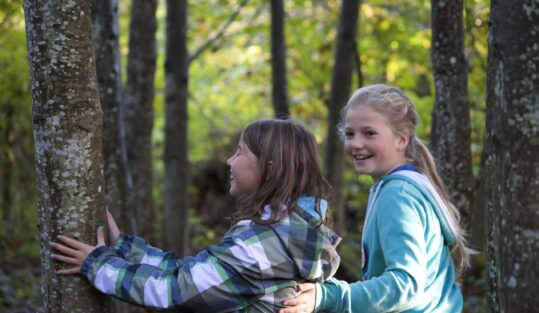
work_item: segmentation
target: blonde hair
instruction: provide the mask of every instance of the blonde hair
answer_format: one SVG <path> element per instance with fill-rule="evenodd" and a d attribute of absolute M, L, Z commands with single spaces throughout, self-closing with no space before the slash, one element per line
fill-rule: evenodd
<path fill-rule="evenodd" d="M 443 203 L 448 209 L 448 223 L 454 226 L 452 230 L 456 238 L 454 245 L 451 248 L 452 257 L 457 269 L 457 276 L 460 276 L 464 269 L 469 266 L 469 260 L 470 250 L 467 246 L 465 238 L 465 234 L 459 224 L 460 218 L 460 214 L 456 207 L 450 202 L 449 197 L 444 184 L 438 173 L 433 157 L 427 146 L 417 137 L 416 131 L 416 127 L 419 121 L 419 117 L 412 101 L 406 96 L 404 92 L 397 88 L 383 84 L 375 84 L 356 90 L 342 111 L 342 119 L 343 121 L 349 109 L 361 105 L 365 105 L 387 118 L 394 134 L 409 136 L 409 142 L 405 151 L 405 155 L 408 162 L 417 168 L 417 170 L 428 178 L 441 198 Z M 341 121 L 340 130 L 342 134 L 344 127 Z"/>

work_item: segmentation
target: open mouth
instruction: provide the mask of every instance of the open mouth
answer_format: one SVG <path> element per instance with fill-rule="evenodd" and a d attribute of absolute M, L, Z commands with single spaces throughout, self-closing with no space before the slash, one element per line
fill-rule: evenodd
<path fill-rule="evenodd" d="M 372 157 L 374 155 L 370 154 L 354 154 L 353 157 L 354 160 L 361 161 L 366 160 Z"/>

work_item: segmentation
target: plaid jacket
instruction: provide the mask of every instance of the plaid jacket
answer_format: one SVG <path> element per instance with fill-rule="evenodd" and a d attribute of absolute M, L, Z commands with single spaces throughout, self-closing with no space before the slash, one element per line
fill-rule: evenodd
<path fill-rule="evenodd" d="M 340 238 L 324 225 L 317 226 L 319 220 L 303 210 L 298 209 L 279 223 L 268 225 L 260 225 L 248 220 L 240 221 L 231 227 L 218 245 L 211 246 L 194 257 L 180 259 L 173 253 L 167 253 L 146 244 L 143 239 L 122 234 L 112 249 L 105 247 L 99 247 L 90 254 L 83 264 L 81 272 L 96 288 L 105 293 L 129 302 L 151 307 L 180 309 L 185 312 L 274 312 L 280 308 L 282 301 L 296 296 L 295 288 L 298 282 L 309 281 L 322 282 L 334 275 L 340 260 L 335 250 Z M 314 203 L 313 197 L 304 197 L 299 204 Z"/>

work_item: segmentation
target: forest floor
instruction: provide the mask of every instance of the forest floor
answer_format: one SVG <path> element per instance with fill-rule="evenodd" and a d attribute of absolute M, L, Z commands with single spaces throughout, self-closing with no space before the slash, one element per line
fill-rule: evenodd
<path fill-rule="evenodd" d="M 25 259 L 16 261 L 12 260 L 8 261 L 4 260 L 0 261 L 0 312 L 11 313 L 26 313 L 43 312 L 43 307 L 40 289 L 41 276 L 40 263 L 40 259 Z"/>

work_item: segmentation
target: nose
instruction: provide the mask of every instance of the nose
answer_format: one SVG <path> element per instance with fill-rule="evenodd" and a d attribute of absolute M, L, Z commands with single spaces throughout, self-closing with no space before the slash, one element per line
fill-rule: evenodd
<path fill-rule="evenodd" d="M 358 149 L 363 148 L 364 143 L 361 137 L 356 135 L 351 138 L 346 139 L 345 141 L 345 145 L 351 148 L 353 148 Z"/>
<path fill-rule="evenodd" d="M 231 166 L 231 163 L 234 157 L 235 156 L 231 156 L 231 158 L 230 156 L 226 162 L 229 167 Z"/>

